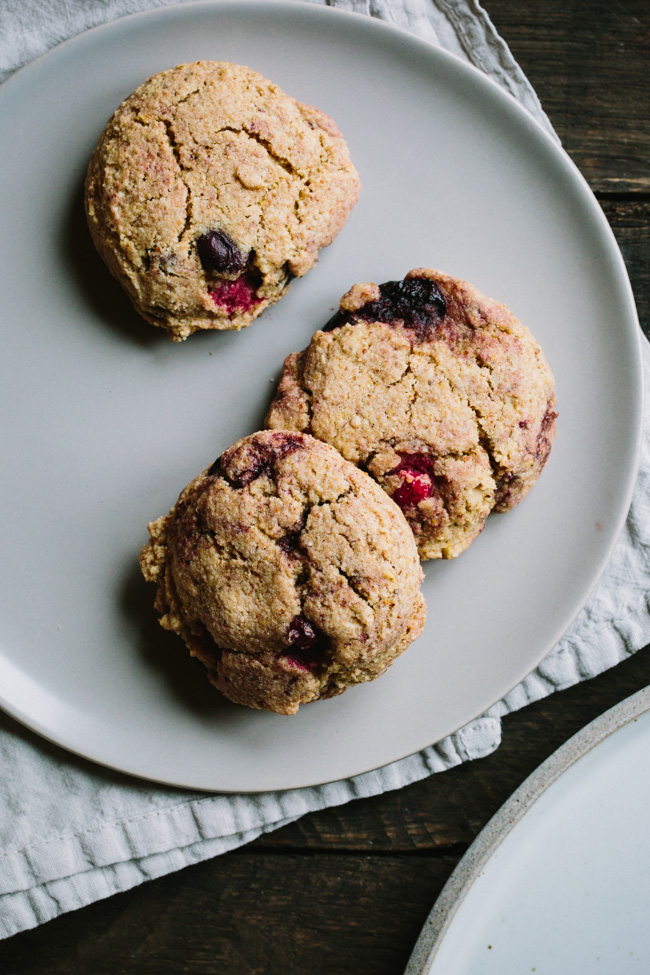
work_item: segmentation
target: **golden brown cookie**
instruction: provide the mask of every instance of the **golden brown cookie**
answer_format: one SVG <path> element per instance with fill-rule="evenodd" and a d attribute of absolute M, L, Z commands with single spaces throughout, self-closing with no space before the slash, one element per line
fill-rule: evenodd
<path fill-rule="evenodd" d="M 291 715 L 301 704 L 336 695 L 352 685 L 379 677 L 421 632 L 426 612 L 420 589 L 422 572 L 413 536 L 400 509 L 369 476 L 342 458 L 333 448 L 304 434 L 266 430 L 239 441 L 185 488 L 172 512 L 149 525 L 151 541 L 141 549 L 141 568 L 146 579 L 157 583 L 156 605 L 162 626 L 179 634 L 207 668 L 210 681 L 233 702 Z"/>
<path fill-rule="evenodd" d="M 537 342 L 508 308 L 484 296 L 470 284 L 431 269 L 415 269 L 402 281 L 354 286 L 341 300 L 340 310 L 322 330 L 315 333 L 307 350 L 287 357 L 279 387 L 266 419 L 266 427 L 304 431 L 334 446 L 348 460 L 371 473 L 402 509 L 413 529 L 422 559 L 457 556 L 478 536 L 490 511 L 505 511 L 517 504 L 535 483 L 547 459 L 554 436 L 556 414 L 553 376 Z"/>
<path fill-rule="evenodd" d="M 108 123 L 91 158 L 86 181 L 86 212 L 92 237 L 107 266 L 125 288 L 139 313 L 152 324 L 164 327 L 177 342 L 199 329 L 238 329 L 245 326 L 285 293 L 292 278 L 302 276 L 316 263 L 319 249 L 333 242 L 358 197 L 359 181 L 344 141 L 334 122 L 320 111 L 298 102 L 252 69 L 231 63 L 203 61 L 172 68 L 150 78 L 121 104 Z"/>

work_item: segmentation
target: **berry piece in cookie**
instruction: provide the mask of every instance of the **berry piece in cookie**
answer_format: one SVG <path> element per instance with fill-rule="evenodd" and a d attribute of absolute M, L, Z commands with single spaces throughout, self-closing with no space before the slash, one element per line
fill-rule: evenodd
<path fill-rule="evenodd" d="M 157 583 L 156 605 L 162 626 L 181 635 L 192 654 L 205 664 L 210 681 L 233 702 L 284 714 L 294 714 L 301 704 L 336 695 L 352 685 L 377 678 L 421 633 L 426 610 L 420 590 L 422 572 L 413 535 L 400 509 L 368 475 L 342 458 L 335 449 L 302 433 L 265 430 L 237 442 L 186 487 L 171 512 L 149 525 L 150 541 L 142 550 L 140 561 L 145 579 Z"/>
<path fill-rule="evenodd" d="M 316 263 L 319 249 L 333 242 L 358 198 L 359 181 L 342 135 L 328 115 L 295 100 L 255 71 L 232 63 L 203 61 L 174 67 L 150 78 L 121 104 L 107 124 L 88 166 L 85 197 L 86 213 L 93 240 L 109 268 L 129 294 L 139 314 L 167 331 L 178 342 L 199 329 L 241 329 L 285 293 L 292 279 L 303 275 Z"/>
<path fill-rule="evenodd" d="M 279 387 L 266 419 L 266 427 L 304 431 L 332 445 L 348 460 L 369 472 L 404 511 L 423 559 L 458 556 L 479 535 L 491 510 L 506 511 L 518 503 L 535 483 L 549 455 L 554 436 L 556 414 L 553 376 L 538 343 L 507 307 L 484 296 L 470 284 L 432 269 L 415 269 L 401 281 L 356 285 L 342 298 L 339 310 L 321 331 L 316 332 L 307 350 L 287 357 Z"/>

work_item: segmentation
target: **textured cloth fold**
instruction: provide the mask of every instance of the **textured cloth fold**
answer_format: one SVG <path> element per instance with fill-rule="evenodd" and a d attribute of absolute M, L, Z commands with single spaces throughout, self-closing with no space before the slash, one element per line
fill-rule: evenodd
<path fill-rule="evenodd" d="M 589 600 L 564 637 L 534 672 L 485 714 L 443 741 L 396 763 L 350 779 L 313 788 L 255 795 L 199 795 L 140 782 L 72 756 L 43 740 L 7 716 L 0 714 L 0 753 L 4 779 L 0 794 L 0 937 L 6 937 L 107 896 L 235 848 L 306 813 L 397 789 L 468 760 L 484 757 L 500 745 L 501 717 L 549 694 L 601 673 L 650 642 L 650 418 L 647 405 L 640 471 L 628 520 L 603 576 Z M 486 73 L 516 97 L 552 134 L 552 129 L 533 90 L 477 0 L 332 0 L 327 4 L 386 20 L 450 51 Z M 170 5 L 173 0 L 86 0 L 82 5 L 56 0 L 44 5 L 36 0 L 5 0 L 0 9 L 0 80 L 62 41 L 86 29 L 136 11 Z M 650 345 L 643 339 L 644 377 L 650 379 Z"/>

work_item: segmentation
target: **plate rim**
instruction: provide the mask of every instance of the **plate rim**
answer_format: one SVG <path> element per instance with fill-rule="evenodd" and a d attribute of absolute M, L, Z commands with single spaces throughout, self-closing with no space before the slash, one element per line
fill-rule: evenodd
<path fill-rule="evenodd" d="M 315 19 L 337 17 L 342 20 L 351 18 L 365 25 L 363 29 L 402 38 L 402 42 L 422 50 L 428 56 L 453 62 L 458 70 L 486 90 L 490 90 L 499 101 L 535 131 L 535 137 L 544 139 L 555 158 L 575 180 L 571 189 L 582 194 L 608 242 L 612 257 L 616 263 L 617 278 L 626 294 L 631 324 L 636 324 L 636 329 L 625 329 L 629 339 L 636 338 L 636 352 L 629 362 L 634 364 L 637 396 L 635 457 L 626 474 L 625 491 L 619 491 L 618 512 L 606 552 L 592 573 L 584 597 L 569 619 L 558 624 L 554 638 L 546 644 L 532 666 L 527 662 L 505 690 L 485 707 L 491 707 L 536 668 L 565 632 L 589 599 L 608 563 L 628 513 L 637 477 L 642 443 L 644 384 L 640 329 L 633 291 L 622 255 L 612 229 L 585 178 L 566 152 L 545 127 L 527 108 L 493 78 L 455 54 L 399 26 L 358 12 L 329 7 L 301 0 L 193 0 L 189 3 L 177 3 L 136 12 L 94 26 L 61 42 L 13 72 L 0 86 L 0 95 L 27 75 L 39 71 L 42 62 L 65 56 L 71 47 L 92 42 L 94 37 L 128 29 L 129 24 L 143 21 L 172 19 L 189 10 L 200 11 L 218 16 L 221 11 L 240 12 L 258 7 L 268 13 L 275 10 L 284 15 L 298 12 Z M 0 705 L 5 712 L 45 739 L 78 756 L 127 775 L 167 786 L 223 793 L 256 793 L 268 791 L 268 786 L 249 788 L 179 784 L 170 778 L 149 777 L 140 770 L 130 769 L 97 756 L 97 749 L 81 750 L 67 741 L 65 734 L 54 734 L 7 702 L 3 695 Z M 362 767 L 355 771 L 346 771 L 336 778 L 313 778 L 279 786 L 280 791 L 321 785 L 373 771 L 386 766 L 361 763 Z M 394 764 L 436 743 L 430 742 L 415 749 L 391 758 L 387 764 Z M 478 714 L 447 733 L 451 736 Z M 634 432 L 630 424 L 630 440 Z"/>
<path fill-rule="evenodd" d="M 403 975 L 429 975 L 436 956 L 455 916 L 473 885 L 498 849 L 528 812 L 558 779 L 605 740 L 650 710 L 650 687 L 644 687 L 601 714 L 577 732 L 555 751 L 528 776 L 486 824 L 464 854 L 441 891 L 422 929 Z"/>

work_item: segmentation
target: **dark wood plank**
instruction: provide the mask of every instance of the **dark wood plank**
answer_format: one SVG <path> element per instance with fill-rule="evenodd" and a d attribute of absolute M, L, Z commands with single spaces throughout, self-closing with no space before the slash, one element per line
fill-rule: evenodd
<path fill-rule="evenodd" d="M 264 855 L 246 852 L 231 854 L 114 898 L 20 935 L 0 947 L 0 971 L 7 975 L 122 975 L 249 975 L 265 973 L 272 975 L 387 975 L 402 972 L 420 930 L 456 858 Z"/>
<path fill-rule="evenodd" d="M 596 191 L 650 192 L 650 115 L 648 108 L 650 97 L 650 4 L 645 0 L 628 0 L 624 3 L 612 3 L 607 0 L 545 0 L 486 0 L 484 5 L 496 27 L 534 87 L 565 148 Z"/>
<path fill-rule="evenodd" d="M 600 203 L 616 237 L 631 280 L 641 326 L 646 336 L 650 339 L 650 198 L 623 198 L 601 197 Z"/>

